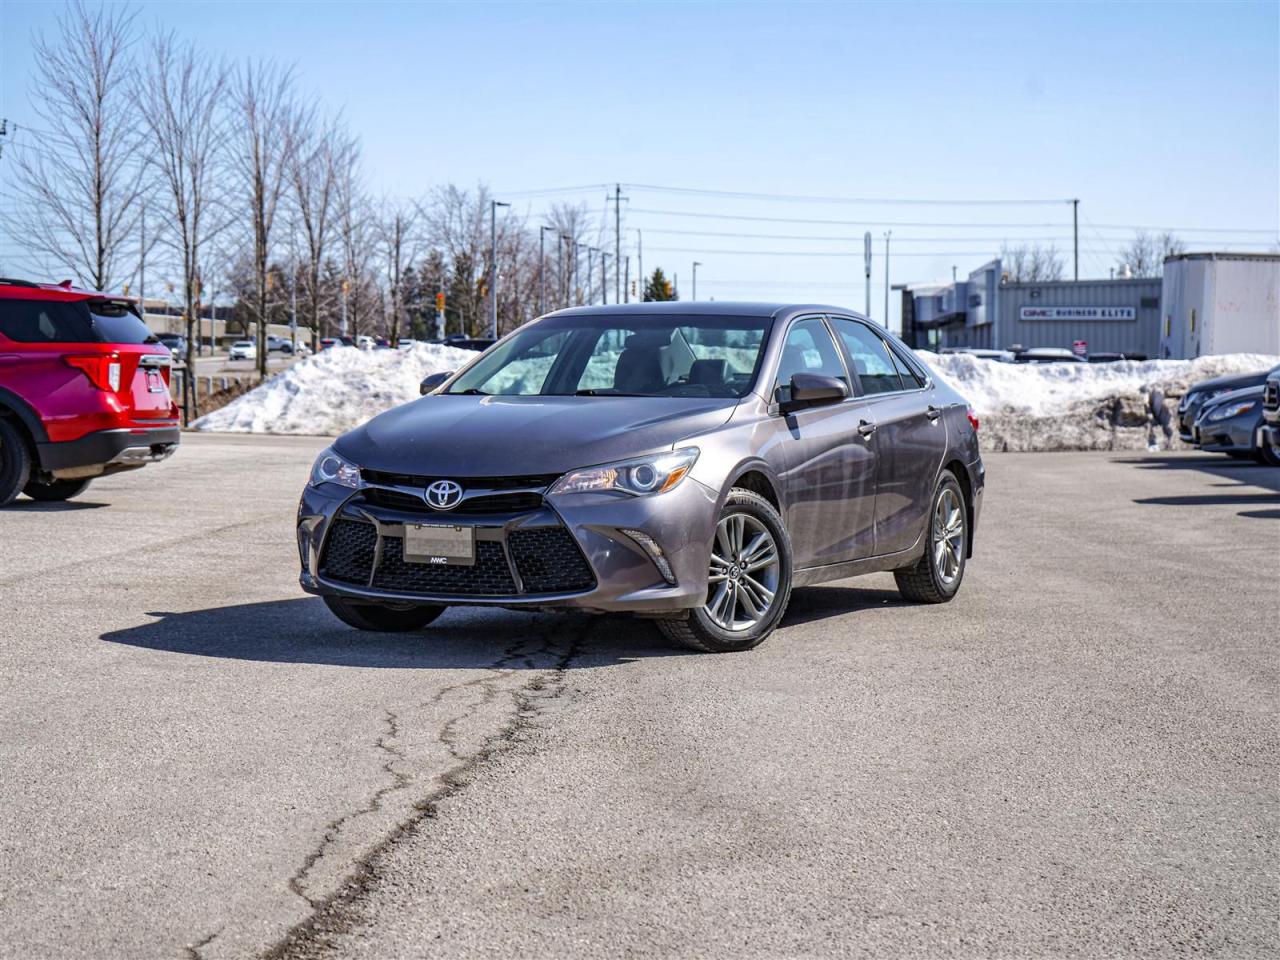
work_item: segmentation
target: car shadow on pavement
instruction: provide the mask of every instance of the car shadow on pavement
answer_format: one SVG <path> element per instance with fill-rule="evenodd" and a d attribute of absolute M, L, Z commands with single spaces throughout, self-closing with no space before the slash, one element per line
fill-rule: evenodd
<path fill-rule="evenodd" d="M 92 501 L 41 501 L 30 499 L 18 499 L 2 509 L 13 511 L 33 513 L 59 513 L 102 508 L 110 505 L 109 503 Z"/>
<path fill-rule="evenodd" d="M 1209 454 L 1186 456 L 1135 456 L 1118 458 L 1115 462 L 1134 465 L 1141 469 L 1162 470 L 1199 471 L 1233 483 L 1228 486 L 1243 485 L 1259 486 L 1269 490 L 1280 492 L 1280 470 L 1248 460 L 1235 460 L 1222 455 Z"/>
<path fill-rule="evenodd" d="M 871 589 L 831 584 L 794 589 L 781 623 L 782 627 L 793 626 L 873 607 L 910 605 L 897 590 Z"/>
<path fill-rule="evenodd" d="M 589 655 L 587 665 L 594 667 L 617 665 L 643 658 L 685 654 L 664 642 L 652 625 L 630 619 L 579 614 L 552 615 L 472 607 L 451 608 L 431 625 L 419 631 L 404 633 L 361 632 L 338 622 L 319 599 L 309 597 L 211 608 L 186 612 L 149 612 L 152 622 L 100 635 L 107 642 L 194 656 L 270 662 L 370 668 L 455 669 L 495 668 L 545 670 L 557 665 L 564 653 L 574 647 Z"/>

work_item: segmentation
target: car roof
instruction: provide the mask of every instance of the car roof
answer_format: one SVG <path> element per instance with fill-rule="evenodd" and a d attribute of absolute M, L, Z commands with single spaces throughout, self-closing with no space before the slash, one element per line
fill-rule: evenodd
<path fill-rule="evenodd" d="M 136 298 L 107 294 L 75 287 L 69 279 L 56 284 L 43 283 L 11 278 L 0 278 L 0 299 L 36 299 L 72 302 L 88 299 L 106 298 L 112 300 L 136 301 Z"/>
<path fill-rule="evenodd" d="M 829 313 L 861 317 L 857 311 L 827 304 L 735 301 L 650 301 L 635 303 L 573 307 L 552 312 L 545 316 L 562 317 L 629 314 L 648 316 L 725 316 L 782 318 L 801 313 Z"/>

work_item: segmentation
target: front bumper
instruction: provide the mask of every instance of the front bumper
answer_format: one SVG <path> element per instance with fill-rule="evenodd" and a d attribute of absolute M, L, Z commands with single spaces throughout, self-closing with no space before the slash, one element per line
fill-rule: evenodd
<path fill-rule="evenodd" d="M 578 494 L 544 499 L 540 507 L 507 514 L 469 514 L 401 509 L 369 503 L 359 492 L 329 484 L 305 487 L 299 507 L 297 532 L 301 565 L 300 585 L 308 592 L 391 604 L 408 602 L 529 608 L 562 608 L 663 615 L 703 605 L 706 598 L 706 579 L 718 508 L 716 493 L 690 478 L 668 493 L 647 497 L 606 494 Z M 475 527 L 478 569 L 468 580 L 461 574 L 436 573 L 403 561 L 402 541 L 405 523 L 445 523 Z M 555 576 L 530 575 L 530 569 L 542 570 L 537 556 L 528 553 L 542 543 L 555 544 L 555 556 L 563 559 L 567 535 L 591 572 L 568 590 L 547 589 Z M 354 577 L 350 567 L 339 570 L 327 550 L 334 530 L 352 531 L 349 523 L 368 525 L 359 532 L 364 536 L 377 535 L 367 576 Z M 676 583 L 669 583 L 645 549 L 622 530 L 641 530 L 660 545 Z M 450 585 L 465 581 L 465 591 Z"/>
<path fill-rule="evenodd" d="M 36 444 L 41 469 L 61 479 L 91 477 L 133 468 L 165 459 L 175 451 L 180 440 L 181 430 L 176 424 L 162 427 L 129 427 L 95 431 L 74 440 Z"/>
<path fill-rule="evenodd" d="M 1198 420 L 1194 428 L 1195 442 L 1200 449 L 1207 452 L 1250 454 L 1254 449 L 1255 439 L 1260 420 L 1256 414 L 1248 414 L 1219 421 Z"/>

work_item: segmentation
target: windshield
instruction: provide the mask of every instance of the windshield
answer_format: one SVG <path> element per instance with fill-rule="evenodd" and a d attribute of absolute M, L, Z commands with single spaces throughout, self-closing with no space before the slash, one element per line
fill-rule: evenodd
<path fill-rule="evenodd" d="M 14 341 L 33 343 L 105 343 L 134 344 L 157 343 L 156 339 L 127 302 L 95 299 L 90 301 L 16 300 L 0 301 L 0 332 Z"/>
<path fill-rule="evenodd" d="M 544 395 L 708 397 L 737 399 L 750 391 L 771 321 L 766 317 L 594 315 L 543 319 L 524 328 L 483 357 L 452 384 L 445 393 L 514 396 Z"/>

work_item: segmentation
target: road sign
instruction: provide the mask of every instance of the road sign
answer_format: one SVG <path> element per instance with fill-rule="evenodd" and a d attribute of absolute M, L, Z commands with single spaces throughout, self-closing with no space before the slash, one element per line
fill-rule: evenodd
<path fill-rule="evenodd" d="M 1073 340 L 1072 352 L 1077 356 L 1083 357 L 1087 356 L 1087 341 L 1083 340 Z"/>

